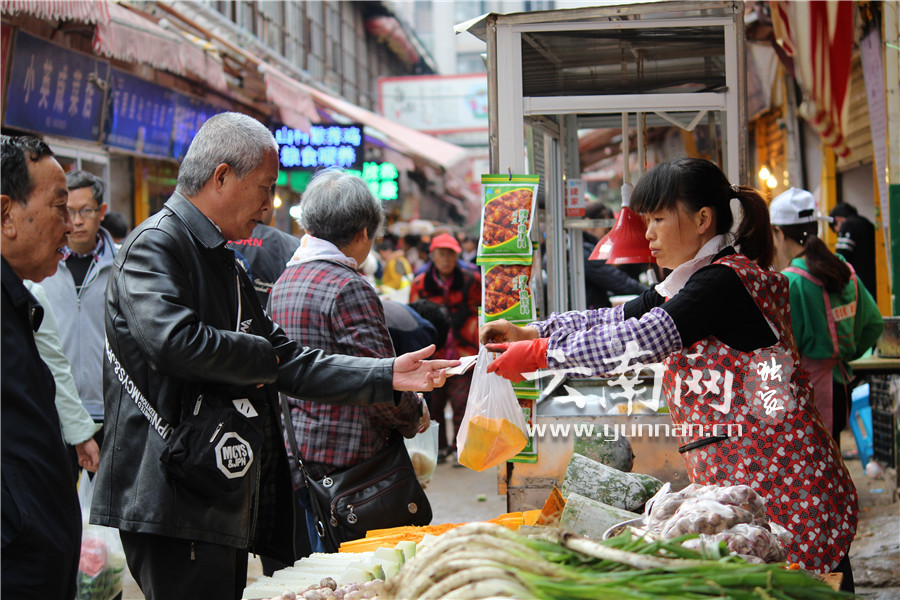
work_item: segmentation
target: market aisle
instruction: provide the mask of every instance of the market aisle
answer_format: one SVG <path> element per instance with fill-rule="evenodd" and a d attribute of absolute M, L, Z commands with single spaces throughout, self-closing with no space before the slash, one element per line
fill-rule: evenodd
<path fill-rule="evenodd" d="M 426 489 L 434 513 L 433 524 L 465 522 L 490 519 L 506 512 L 506 496 L 497 496 L 497 481 L 496 468 L 480 473 L 448 463 L 438 465 L 433 479 Z M 143 600 L 145 599 L 129 574 L 124 581 L 123 600 Z M 248 565 L 248 583 L 253 581 L 262 574 L 259 559 L 251 556 Z M 479 495 L 484 495 L 485 501 L 478 501 Z"/>
<path fill-rule="evenodd" d="M 885 479 L 873 479 L 865 475 L 859 460 L 845 460 L 847 466 L 858 492 L 860 509 L 860 518 L 856 536 L 852 545 L 850 553 L 857 593 L 861 596 L 873 600 L 894 600 L 900 597 L 900 502 L 891 500 L 897 497 L 889 480 Z M 842 432 L 841 445 L 843 449 L 857 449 L 853 437 L 848 429 Z"/>

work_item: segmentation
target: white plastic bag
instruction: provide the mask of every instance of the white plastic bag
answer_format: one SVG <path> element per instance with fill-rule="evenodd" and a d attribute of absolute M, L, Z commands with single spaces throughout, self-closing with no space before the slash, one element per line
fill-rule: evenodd
<path fill-rule="evenodd" d="M 125 557 L 118 530 L 111 528 L 88 524 L 94 483 L 89 477 L 87 471 L 83 470 L 79 479 L 78 496 L 82 512 L 83 528 L 81 550 L 77 580 L 77 589 L 76 600 L 111 600 L 122 591 L 122 575 L 125 564 Z"/>
<path fill-rule="evenodd" d="M 465 413 L 457 437 L 458 463 L 477 471 L 482 471 L 506 461 L 520 452 L 528 443 L 526 419 L 509 381 L 495 374 L 487 372 L 488 365 L 497 355 L 488 351 L 482 345 L 475 365 Z"/>
<path fill-rule="evenodd" d="M 405 437 L 404 442 L 410 458 L 419 483 L 423 485 L 428 483 L 432 477 L 437 465 L 439 439 L 438 435 L 439 425 L 437 421 L 431 420 L 429 427 L 426 431 L 417 434 L 411 439 Z"/>

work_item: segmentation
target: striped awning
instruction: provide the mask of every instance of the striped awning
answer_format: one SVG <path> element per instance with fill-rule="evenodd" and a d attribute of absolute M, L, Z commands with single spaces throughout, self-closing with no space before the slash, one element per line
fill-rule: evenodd
<path fill-rule="evenodd" d="M 93 24 L 98 23 L 108 23 L 110 19 L 109 3 L 105 0 L 3 0 L 0 4 L 0 13 L 12 15 L 25 14 L 34 16 L 42 19 L 62 21 L 74 21 Z"/>
<path fill-rule="evenodd" d="M 773 0 L 770 4 L 776 41 L 793 64 L 787 64 L 803 93 L 803 102 L 799 108 L 800 115 L 811 123 L 825 143 L 833 148 L 837 156 L 849 156 L 850 150 L 846 143 L 843 127 L 846 111 L 853 43 L 853 2 L 834 0 L 815 0 L 807 2 Z"/>
<path fill-rule="evenodd" d="M 197 76 L 216 90 L 224 91 L 228 88 L 222 64 L 218 60 L 178 33 L 167 31 L 151 20 L 118 4 L 108 4 L 109 18 L 107 22 L 97 22 L 94 33 L 93 46 L 97 54 L 124 61 L 144 64 L 182 76 Z"/>
<path fill-rule="evenodd" d="M 299 83 L 263 62 L 259 68 L 263 75 L 266 88 L 266 96 L 268 101 L 278 107 L 282 123 L 290 127 L 309 132 L 311 122 L 320 120 L 312 96 L 301 87 Z"/>

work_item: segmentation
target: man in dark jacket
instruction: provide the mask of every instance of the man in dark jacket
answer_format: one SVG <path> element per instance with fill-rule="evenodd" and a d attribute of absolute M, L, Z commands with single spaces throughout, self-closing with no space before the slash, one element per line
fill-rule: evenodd
<path fill-rule="evenodd" d="M 392 359 L 331 356 L 294 345 L 263 311 L 251 282 L 226 245 L 226 240 L 247 239 L 272 206 L 272 195 L 278 172 L 277 146 L 271 132 L 255 119 L 236 113 L 222 113 L 208 120 L 197 133 L 181 165 L 176 191 L 160 211 L 131 233 L 117 255 L 107 291 L 104 384 L 107 436 L 95 485 L 90 522 L 119 528 L 129 568 L 147 599 L 204 598 L 239 599 L 246 583 L 247 551 L 293 562 L 293 499 L 276 394 L 279 390 L 323 402 L 365 405 L 395 401 L 393 390 L 424 390 L 443 383 L 443 370 L 454 361 L 424 361 L 434 348 Z"/>
<path fill-rule="evenodd" d="M 835 252 L 841 255 L 851 264 L 859 279 L 877 302 L 875 247 L 875 227 L 868 219 L 859 215 L 857 209 L 853 205 L 843 202 L 837 204 L 830 213 L 832 220 L 831 227 L 838 235 Z"/>
<path fill-rule="evenodd" d="M 2 590 L 2 598 L 70 600 L 75 596 L 82 522 L 75 490 L 71 483 L 72 472 L 54 404 L 55 386 L 51 372 L 39 356 L 33 335 L 40 325 L 44 310 L 22 284 L 23 280 L 41 281 L 55 272 L 72 225 L 67 208 L 66 176 L 47 145 L 33 138 L 2 136 L 2 172 L 0 176 L 2 280 L 2 429 L 0 449 L 2 456 Z"/>
<path fill-rule="evenodd" d="M 262 306 L 266 307 L 273 286 L 284 271 L 287 264 L 300 244 L 299 239 L 268 224 L 260 223 L 254 229 L 251 237 L 240 240 L 229 241 L 226 246 L 233 250 L 242 266 L 249 274 Z"/>
<path fill-rule="evenodd" d="M 609 231 L 608 227 L 585 228 L 583 235 L 586 305 L 588 309 L 611 307 L 610 297 L 622 295 L 639 295 L 645 290 L 645 286 L 622 270 L 615 266 L 607 264 L 605 260 L 588 260 L 596 245 Z M 595 202 L 587 205 L 585 218 L 594 220 L 603 219 L 613 220 L 614 216 L 611 210 L 600 202 Z"/>

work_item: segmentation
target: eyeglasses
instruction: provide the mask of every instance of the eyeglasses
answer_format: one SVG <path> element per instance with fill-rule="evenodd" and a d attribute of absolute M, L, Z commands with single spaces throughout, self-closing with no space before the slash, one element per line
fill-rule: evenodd
<path fill-rule="evenodd" d="M 77 214 L 79 216 L 83 219 L 92 218 L 96 214 L 100 212 L 100 208 L 85 207 L 79 210 L 68 209 L 68 213 L 73 220 Z"/>

